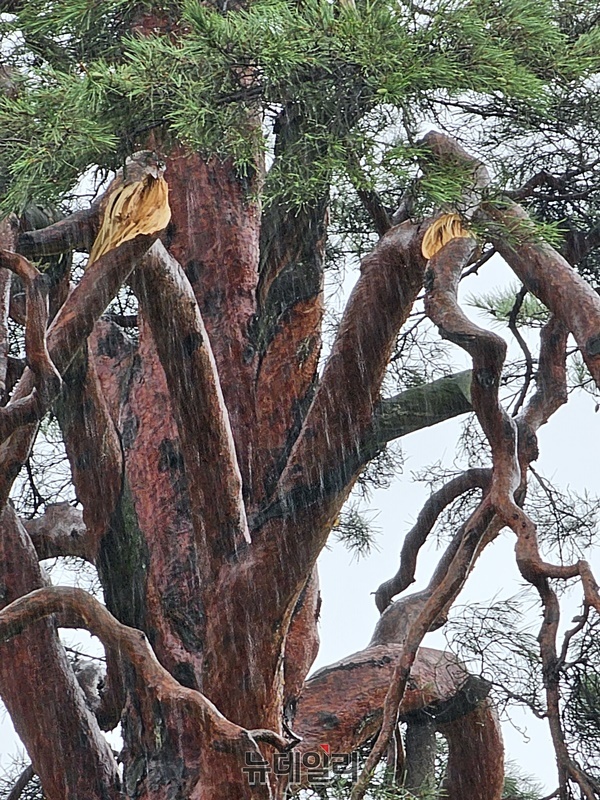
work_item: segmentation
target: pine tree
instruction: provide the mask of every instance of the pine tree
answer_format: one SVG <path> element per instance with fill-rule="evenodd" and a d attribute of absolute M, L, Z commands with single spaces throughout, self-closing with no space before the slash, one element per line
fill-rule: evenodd
<path fill-rule="evenodd" d="M 600 42 L 597 4 L 584 0 L 408 0 L 201 2 L 126 2 L 122 0 L 1 1 L 3 42 L 0 70 L 0 390 L 0 607 L 0 692 L 48 800 L 234 800 L 284 797 L 286 780 L 264 772 L 263 763 L 304 757 L 304 772 L 324 741 L 343 758 L 369 744 L 358 780 L 325 790 L 361 800 L 374 773 L 379 797 L 430 786 L 434 761 L 422 769 L 410 748 L 441 731 L 448 744 L 443 788 L 450 799 L 499 800 L 503 791 L 503 749 L 489 686 L 449 653 L 419 649 L 426 632 L 442 625 L 476 558 L 506 525 L 515 532 L 520 573 L 536 590 L 544 621 L 539 638 L 540 688 L 556 751 L 560 797 L 600 797 L 598 770 L 577 743 L 577 724 L 565 724 L 563 695 L 569 648 L 586 638 L 600 608 L 600 595 L 586 560 L 561 558 L 562 542 L 586 526 L 564 532 L 548 564 L 538 552 L 535 511 L 526 504 L 528 467 L 537 454 L 536 432 L 567 398 L 566 344 L 573 334 L 578 383 L 600 387 L 600 297 L 591 287 L 597 282 Z M 342 507 L 357 482 L 381 481 L 397 467 L 386 446 L 407 433 L 473 411 L 482 433 L 471 441 L 487 464 L 443 479 L 404 542 L 399 572 L 375 593 L 381 617 L 368 649 L 306 680 L 318 648 L 318 557 L 333 528 L 363 548 L 370 544 L 364 521 Z M 171 218 L 165 230 L 144 230 L 84 267 L 111 200 L 109 180 L 140 149 L 165 159 Z M 460 275 L 483 268 L 495 252 L 508 262 L 522 285 L 515 299 L 479 299 L 514 330 L 533 321 L 541 328 L 538 353 L 504 369 L 517 391 L 509 415 L 499 397 L 506 351 L 503 337 L 472 325 L 455 301 Z M 94 565 L 104 603 L 82 588 L 47 587 L 38 560 L 68 555 Z M 437 519 L 451 506 L 451 536 L 426 590 L 393 599 L 413 583 L 416 557 Z M 55 627 L 84 627 L 99 638 L 107 654 L 103 679 L 67 658 Z M 584 604 L 581 620 L 562 643 L 557 640 L 558 598 L 553 580 L 577 578 Z M 339 321 L 325 316 L 324 277 L 360 261 L 360 275 Z M 427 319 L 473 359 L 472 373 L 449 374 Z M 69 465 L 68 487 L 37 465 L 63 445 Z M 118 762 L 101 732 L 121 725 L 124 747 Z M 408 721 L 407 762 L 397 724 Z M 596 686 L 597 672 L 579 684 Z"/>

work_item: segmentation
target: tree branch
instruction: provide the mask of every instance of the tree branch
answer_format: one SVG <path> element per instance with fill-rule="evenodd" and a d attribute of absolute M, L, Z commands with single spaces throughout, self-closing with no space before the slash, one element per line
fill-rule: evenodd
<path fill-rule="evenodd" d="M 417 226 L 407 223 L 390 230 L 363 261 L 360 277 L 350 297 L 317 392 L 278 486 L 278 495 L 282 498 L 298 498 L 304 507 L 307 502 L 322 504 L 324 499 L 346 491 L 362 466 L 360 446 L 371 427 L 374 412 L 377 406 L 379 389 L 397 332 L 407 316 L 422 283 L 423 263 L 419 248 L 420 238 Z M 315 543 L 315 557 L 322 544 L 320 538 Z"/>
<path fill-rule="evenodd" d="M 363 800 L 371 774 L 385 752 L 396 725 L 398 711 L 418 648 L 424 636 L 457 595 L 465 581 L 482 538 L 493 519 L 495 510 L 493 499 L 507 485 L 515 491 L 513 466 L 516 437 L 512 424 L 507 427 L 498 403 L 498 384 L 506 347 L 502 340 L 473 324 L 463 315 L 455 299 L 462 269 L 472 256 L 476 245 L 472 239 L 458 238 L 450 241 L 430 259 L 426 276 L 426 310 L 445 335 L 471 353 L 473 360 L 472 402 L 474 408 L 491 444 L 494 467 L 490 489 L 466 524 L 457 548 L 439 585 L 435 575 L 429 587 L 418 600 L 416 617 L 407 630 L 402 654 L 396 668 L 386 696 L 382 725 L 377 739 L 351 794 L 351 800 Z"/>
<path fill-rule="evenodd" d="M 90 535 L 84 523 L 81 511 L 67 502 L 46 505 L 44 515 L 31 520 L 24 520 L 23 524 L 29 535 L 36 550 L 37 555 L 40 560 L 65 556 L 75 556 L 95 564 L 97 543 Z"/>
<path fill-rule="evenodd" d="M 103 393 L 95 366 L 86 342 L 76 355 L 64 375 L 64 390 L 53 407 L 60 425 L 78 499 L 83 504 L 83 517 L 86 527 L 86 537 L 97 564 L 98 548 L 103 537 L 108 530 L 117 526 L 115 514 L 123 489 L 123 455 L 121 442 L 109 412 L 107 401 Z"/>
<path fill-rule="evenodd" d="M 470 490 L 477 488 L 488 490 L 491 480 L 491 470 L 481 468 L 468 470 L 448 482 L 427 500 L 417 519 L 416 523 L 406 536 L 402 547 L 400 568 L 394 577 L 379 586 L 374 599 L 381 614 L 389 605 L 394 595 L 401 594 L 414 580 L 418 553 L 442 511 L 461 495 Z"/>
<path fill-rule="evenodd" d="M 373 419 L 373 439 L 367 438 L 367 451 L 371 442 L 380 449 L 387 443 L 410 433 L 472 411 L 470 395 L 471 391 L 471 369 L 435 380 L 430 383 L 408 389 L 392 397 L 381 400 Z"/>
<path fill-rule="evenodd" d="M 529 215 L 515 203 L 505 199 L 501 204 L 486 202 L 477 213 L 478 218 L 498 224 L 489 231 L 491 242 L 513 270 L 527 289 L 546 305 L 568 328 L 575 338 L 585 361 L 596 383 L 600 388 L 600 298 L 587 282 L 582 279 L 560 254 L 535 234 Z M 475 174 L 487 174 L 485 167 L 448 136 L 439 133 L 426 136 L 426 142 L 436 157 L 444 158 L 450 157 L 472 168 Z"/>
<path fill-rule="evenodd" d="M 12 278 L 10 270 L 0 269 L 0 403 L 4 403 L 9 393 L 8 383 L 9 349 L 10 348 L 8 322 L 10 313 L 10 293 Z M 12 215 L 0 223 L 0 248 L 4 250 L 15 251 L 17 234 L 16 229 L 16 218 Z"/>
<path fill-rule="evenodd" d="M 158 236 L 137 236 L 103 256 L 88 269 L 55 318 L 47 334 L 48 350 L 51 360 L 62 374 L 91 332 L 96 321 L 101 315 L 139 260 Z M 32 413 L 34 381 L 33 371 L 27 368 L 13 393 L 10 403 L 6 407 L 4 437 L 0 451 L 0 504 L 5 503 L 13 481 L 27 457 L 37 428 L 30 423 L 42 413 L 43 407 L 36 408 L 36 414 Z M 25 431 L 16 430 L 25 424 L 29 426 Z M 6 437 L 13 431 L 11 438 Z"/>
<path fill-rule="evenodd" d="M 46 407 L 61 389 L 61 378 L 48 353 L 46 338 L 46 329 L 48 321 L 48 291 L 47 282 L 43 275 L 22 256 L 5 250 L 0 252 L 0 265 L 16 274 L 25 285 L 26 297 L 25 349 L 28 364 L 35 378 L 35 391 L 39 399 L 39 403 Z"/>
<path fill-rule="evenodd" d="M 97 232 L 100 207 L 100 199 L 89 208 L 72 214 L 64 219 L 46 227 L 21 233 L 18 239 L 17 250 L 23 256 L 37 259 L 42 256 L 52 255 L 74 250 L 78 250 L 87 252 L 91 249 Z"/>
<path fill-rule="evenodd" d="M 71 626 L 84 628 L 101 640 L 105 647 L 117 655 L 121 663 L 134 671 L 137 702 L 148 709 L 157 702 L 172 709 L 176 707 L 201 730 L 203 737 L 213 748 L 227 752 L 239 752 L 253 743 L 250 731 L 228 721 L 203 694 L 181 685 L 158 662 L 144 634 L 140 631 L 124 625 L 114 618 L 107 609 L 84 590 L 71 587 L 48 587 L 35 590 L 11 603 L 0 612 L 0 640 L 7 641 L 24 632 L 33 624 L 54 614 L 66 618 Z M 289 742 L 273 731 L 262 730 L 256 730 L 256 740 L 267 742 L 281 751 L 287 749 Z M 149 737 L 153 736 L 153 714 L 146 720 L 150 724 Z"/>
<path fill-rule="evenodd" d="M 84 699 L 57 635 L 53 619 L 40 619 L 20 636 L 9 643 L 0 643 L 0 691 L 19 736 L 27 748 L 48 800 L 62 800 L 69 797 L 84 797 L 93 800 L 116 800 L 119 796 L 119 780 L 116 761 L 93 716 L 86 707 Z M 35 551 L 13 508 L 7 505 L 0 514 L 0 578 L 3 588 L 2 607 L 31 590 L 44 592 L 42 576 Z M 65 759 L 59 764 L 56 759 L 57 747 Z M 23 686 L 36 687 L 34 692 L 23 692 Z"/>
<path fill-rule="evenodd" d="M 575 271 L 559 253 L 531 233 L 531 222 L 526 212 L 515 204 L 508 202 L 501 207 L 487 203 L 481 213 L 484 218 L 501 224 L 501 229 L 498 234 L 491 233 L 491 239 L 498 251 L 512 268 L 528 290 L 544 303 L 569 329 L 577 342 L 585 362 L 597 385 L 600 386 L 600 297 Z M 510 242 L 502 232 L 507 228 L 512 234 Z"/>
<path fill-rule="evenodd" d="M 212 555 L 212 569 L 216 571 L 224 555 L 229 556 L 250 541 L 242 496 L 242 480 L 237 461 L 234 442 L 212 351 L 193 290 L 181 267 L 160 242 L 156 242 L 147 255 L 143 267 L 134 275 L 132 284 L 138 296 L 143 313 L 147 316 L 167 382 L 182 448 L 195 528 L 203 553 Z M 220 531 L 219 539 L 208 540 L 205 534 L 207 530 Z"/>

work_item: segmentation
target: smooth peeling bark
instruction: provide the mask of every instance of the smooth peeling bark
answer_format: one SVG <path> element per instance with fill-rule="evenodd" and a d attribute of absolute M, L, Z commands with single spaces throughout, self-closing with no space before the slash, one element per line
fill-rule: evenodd
<path fill-rule="evenodd" d="M 201 315 L 208 332 L 234 436 L 239 466 L 245 486 L 250 486 L 253 461 L 252 439 L 256 428 L 255 415 L 254 387 L 258 358 L 249 336 L 250 325 L 256 311 L 256 289 L 258 277 L 260 210 L 253 197 L 259 178 L 243 179 L 229 161 L 222 162 L 215 158 L 205 161 L 199 156 L 180 149 L 170 154 L 165 177 L 169 184 L 172 216 L 168 246 L 173 256 L 183 267 L 196 295 Z"/>
<path fill-rule="evenodd" d="M 294 731 L 303 739 L 295 749 L 301 753 L 320 750 L 321 745 L 329 745 L 332 753 L 351 753 L 375 734 L 381 724 L 386 693 L 396 664 L 402 652 L 402 646 L 395 644 L 370 647 L 318 671 L 306 683 L 298 701 L 293 724 Z M 451 654 L 428 648 L 420 648 L 414 665 L 410 683 L 400 708 L 400 720 L 413 722 L 458 719 L 482 702 L 490 688 L 485 682 L 469 675 L 463 665 Z"/>
<path fill-rule="evenodd" d="M 319 388 L 278 489 L 281 504 L 267 514 L 266 521 L 258 519 L 251 547 L 235 568 L 225 564 L 206 607 L 206 690 L 232 720 L 244 720 L 258 708 L 266 726 L 275 727 L 281 718 L 283 691 L 281 666 L 284 644 L 294 607 L 355 476 L 350 469 L 338 484 L 339 455 L 353 457 L 354 441 L 369 427 L 386 364 L 398 330 L 409 312 L 422 281 L 423 263 L 419 250 L 420 232 L 417 226 L 408 224 L 391 230 L 364 261 L 362 274 L 352 295 Z M 320 483 L 323 475 L 332 483 Z M 252 629 L 252 641 L 245 633 Z"/>
<path fill-rule="evenodd" d="M 0 404 L 3 404 L 6 400 L 8 392 L 8 352 L 10 344 L 8 336 L 8 322 L 10 307 L 10 286 L 12 279 L 11 273 L 6 269 L 0 269 Z"/>
<path fill-rule="evenodd" d="M 223 560 L 231 558 L 250 541 L 242 493 L 242 480 L 237 461 L 233 437 L 209 340 L 190 284 L 178 262 L 157 241 L 147 255 L 143 267 L 134 275 L 133 284 L 140 302 L 141 311 L 147 319 L 167 382 L 171 404 L 177 425 L 182 454 L 189 487 L 190 506 L 207 580 L 214 576 Z"/>
<path fill-rule="evenodd" d="M 10 309 L 10 289 L 12 281 L 11 271 L 4 269 L 0 269 L 0 403 L 4 403 L 7 395 L 8 354 L 10 346 L 8 325 Z M 0 222 L 0 249 L 11 251 L 16 248 L 17 233 L 14 221 L 9 218 Z"/>
<path fill-rule="evenodd" d="M 120 416 L 123 404 L 126 400 L 129 387 L 137 357 L 136 353 L 137 345 L 118 325 L 103 317 L 96 324 L 88 340 L 88 358 L 93 361 L 95 370 L 99 379 L 103 396 L 107 405 L 109 414 L 116 428 L 120 430 Z"/>
<path fill-rule="evenodd" d="M 352 295 L 318 391 L 278 489 L 281 504 L 253 534 L 253 542 L 244 558 L 233 568 L 224 564 L 206 608 L 206 682 L 208 692 L 232 720 L 246 719 L 257 707 L 264 716 L 263 725 L 273 727 L 279 723 L 283 693 L 281 665 L 285 639 L 294 607 L 355 476 L 350 470 L 338 484 L 339 455 L 352 457 L 355 441 L 369 427 L 386 364 L 398 330 L 409 312 L 422 281 L 423 263 L 419 248 L 420 232 L 417 226 L 408 224 L 391 230 L 364 261 L 362 274 Z M 246 636 L 247 629 L 253 630 L 253 642 Z M 321 484 L 323 474 L 332 484 Z M 232 664 L 240 664 L 240 669 L 232 670 Z"/>
<path fill-rule="evenodd" d="M 37 622 L 11 641 L 0 643 L 0 693 L 18 733 L 28 752 L 48 800 L 118 800 L 120 796 L 117 763 L 92 714 L 87 708 L 81 691 L 58 638 L 52 619 L 44 619 Z M 1 608 L 14 600 L 44 585 L 35 551 L 12 506 L 6 506 L 0 516 L 0 581 L 3 588 Z M 31 687 L 31 691 L 24 691 L 24 686 Z"/>

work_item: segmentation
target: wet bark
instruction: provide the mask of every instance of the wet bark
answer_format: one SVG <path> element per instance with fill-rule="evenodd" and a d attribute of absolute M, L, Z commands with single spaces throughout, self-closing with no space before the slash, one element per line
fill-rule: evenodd
<path fill-rule="evenodd" d="M 505 523 L 515 527 L 522 574 L 539 582 L 553 572 L 541 560 L 517 501 L 523 472 L 535 449 L 528 437 L 563 400 L 562 356 L 566 333 L 555 320 L 547 329 L 537 394 L 523 414 L 519 431 L 499 409 L 497 392 L 504 351 L 496 336 L 469 326 L 452 303 L 457 275 L 476 247 L 468 238 L 447 245 L 428 265 L 429 308 L 432 320 L 473 355 L 473 370 L 382 400 L 381 383 L 397 335 L 423 285 L 425 265 L 420 246 L 426 226 L 407 221 L 388 230 L 364 261 L 320 381 L 317 377 L 322 311 L 322 267 L 326 219 L 325 200 L 297 218 L 261 212 L 254 198 L 261 172 L 243 181 L 232 166 L 175 148 L 167 161 L 173 221 L 161 242 L 137 238 L 95 263 L 62 306 L 48 332 L 32 295 L 26 313 L 33 364 L 25 370 L 6 408 L 5 436 L 0 448 L 0 493 L 5 500 L 15 475 L 28 455 L 38 420 L 52 398 L 45 354 L 61 373 L 64 386 L 54 405 L 62 429 L 83 517 L 48 509 L 44 519 L 27 526 L 38 555 L 76 554 L 97 564 L 110 618 L 80 595 L 38 594 L 11 609 L 4 635 L 25 637 L 42 625 L 47 632 L 21 654 L 36 681 L 40 660 L 52 657 L 59 687 L 71 680 L 42 608 L 44 603 L 104 636 L 108 648 L 121 641 L 126 657 L 111 658 L 113 716 L 124 723 L 124 796 L 144 800 L 236 800 L 267 798 L 283 787 L 248 787 L 243 755 L 286 748 L 290 727 L 304 737 L 298 753 L 327 741 L 336 752 L 350 752 L 379 731 L 391 737 L 399 719 L 417 724 L 431 717 L 450 742 L 449 797 L 498 798 L 503 746 L 483 688 L 450 655 L 418 648 L 424 633 L 441 623 L 477 557 Z M 318 648 L 319 597 L 315 563 L 342 505 L 364 465 L 393 438 L 475 408 L 494 450 L 493 470 L 472 470 L 434 496 L 405 542 L 400 571 L 376 593 L 382 616 L 369 648 L 305 680 Z M 391 603 L 412 582 L 418 553 L 443 507 L 473 487 L 482 490 L 482 502 L 473 517 L 458 530 L 425 591 Z M 89 743 L 63 771 L 82 797 L 113 797 L 117 762 L 103 748 L 79 698 L 69 712 L 71 736 L 89 736 Z M 21 254 L 54 253 L 90 245 L 97 222 L 93 210 L 20 237 Z M 49 797 L 60 795 L 47 763 L 52 746 L 30 734 L 31 710 L 16 706 L 14 681 L 7 667 L 3 686 Z M 100 314 L 126 280 L 139 297 L 138 329 L 133 336 Z M 38 712 L 38 724 L 55 725 L 56 697 Z M 37 557 L 24 529 L 12 520 L 29 561 Z M 32 579 L 11 589 L 7 602 L 41 586 Z M 460 719 L 478 733 L 465 751 Z M 593 579 L 578 565 L 592 604 L 596 599 Z M 409 752 L 409 778 L 415 785 L 422 779 Z M 14 253 L 4 252 L 1 264 L 14 264 Z M 2 362 L 2 305 L 0 301 L 0 372 Z"/>

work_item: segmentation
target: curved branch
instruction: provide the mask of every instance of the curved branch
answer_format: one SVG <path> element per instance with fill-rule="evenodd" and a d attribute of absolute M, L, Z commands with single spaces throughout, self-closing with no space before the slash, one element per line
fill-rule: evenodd
<path fill-rule="evenodd" d="M 19 735 L 29 753 L 48 800 L 62 800 L 66 797 L 84 797 L 90 800 L 116 800 L 120 796 L 117 764 L 106 741 L 87 707 L 56 631 L 54 620 L 41 619 L 34 623 L 20 636 L 9 643 L 0 642 L 0 691 Z M 34 549 L 14 509 L 8 504 L 0 513 L 0 579 L 3 589 L 0 608 L 32 590 L 43 591 L 43 578 Z M 56 769 L 56 751 L 62 752 L 66 769 Z M 35 687 L 35 691 L 23 691 L 24 686 Z"/>
<path fill-rule="evenodd" d="M 386 750 L 397 723 L 398 710 L 405 693 L 408 681 L 415 658 L 423 638 L 443 612 L 456 597 L 461 589 L 467 576 L 481 540 L 493 518 L 493 510 L 489 502 L 489 494 L 480 504 L 466 524 L 460 542 L 443 578 L 431 593 L 424 592 L 422 601 L 417 604 L 416 617 L 409 626 L 403 645 L 402 653 L 397 663 L 386 694 L 380 731 L 373 747 L 366 761 L 362 772 L 351 793 L 351 800 L 362 800 L 367 789 L 371 775 Z"/>
<path fill-rule="evenodd" d="M 486 468 L 475 468 L 467 471 L 449 481 L 439 490 L 433 493 L 424 505 L 413 528 L 407 534 L 402 547 L 400 568 L 394 577 L 379 586 L 375 594 L 375 600 L 378 610 L 382 613 L 389 605 L 393 597 L 408 588 L 414 581 L 418 553 L 443 510 L 464 493 L 473 489 L 479 488 L 485 491 L 489 488 L 491 480 L 491 470 Z"/>
<path fill-rule="evenodd" d="M 25 349 L 28 364 L 35 376 L 35 389 L 41 403 L 46 407 L 61 389 L 61 378 L 48 353 L 46 337 L 46 328 L 48 321 L 48 300 L 47 283 L 43 275 L 28 261 L 21 255 L 0 249 L 0 266 L 10 270 L 18 276 L 25 286 L 26 298 Z"/>
<path fill-rule="evenodd" d="M 494 223 L 489 232 L 490 241 L 514 271 L 526 288 L 540 300 L 569 328 L 596 383 L 600 388 L 600 297 L 577 273 L 555 249 L 535 235 L 530 217 L 524 210 L 510 200 L 504 200 L 501 205 L 486 201 L 477 213 L 478 218 Z M 449 157 L 482 175 L 487 172 L 483 164 L 464 150 L 459 144 L 448 136 L 437 133 L 426 136 L 425 141 L 436 157 L 445 158 Z"/>
<path fill-rule="evenodd" d="M 550 416 L 562 405 L 566 403 L 568 398 L 567 387 L 566 351 L 569 332 L 565 324 L 553 315 L 542 329 L 540 335 L 540 349 L 536 379 L 536 391 L 521 415 L 522 419 L 535 431 L 549 420 Z"/>
<path fill-rule="evenodd" d="M 197 724 L 211 747 L 228 752 L 236 752 L 252 741 L 251 732 L 227 720 L 203 694 L 180 684 L 161 666 L 142 632 L 124 625 L 111 615 L 109 611 L 84 590 L 71 587 L 48 587 L 35 590 L 11 603 L 0 612 L 0 640 L 7 641 L 27 630 L 34 623 L 55 614 L 67 620 L 70 626 L 84 628 L 94 635 L 135 673 L 138 702 L 148 700 L 178 708 Z M 288 748 L 288 741 L 275 732 L 262 730 L 254 731 L 256 741 L 264 741 L 281 750 Z"/>
<path fill-rule="evenodd" d="M 52 255 L 74 250 L 89 251 L 95 238 L 97 230 L 100 205 L 99 200 L 89 208 L 75 213 L 47 227 L 21 233 L 18 239 L 17 250 L 22 256 L 36 258 L 46 255 Z"/>
<path fill-rule="evenodd" d="M 493 519 L 495 510 L 493 498 L 507 483 L 514 493 L 520 481 L 514 482 L 515 472 L 513 466 L 516 437 L 513 424 L 506 426 L 498 401 L 499 378 L 506 349 L 505 343 L 498 337 L 476 326 L 465 317 L 455 300 L 462 269 L 472 256 L 476 245 L 472 239 L 458 238 L 450 241 L 430 259 L 426 276 L 426 310 L 442 330 L 442 334 L 471 353 L 473 360 L 472 402 L 474 408 L 491 443 L 494 467 L 490 491 L 483 499 L 464 527 L 464 533 L 442 579 L 433 591 L 423 593 L 423 597 L 417 606 L 417 615 L 408 628 L 401 657 L 396 667 L 386 696 L 382 725 L 377 739 L 351 794 L 351 800 L 363 800 L 371 774 L 385 752 L 396 725 L 398 711 L 418 648 L 424 636 L 458 594 L 468 574 L 483 537 Z"/>
<path fill-rule="evenodd" d="M 588 283 L 582 279 L 561 255 L 548 244 L 533 235 L 531 221 L 527 213 L 517 205 L 508 202 L 501 207 L 487 203 L 481 213 L 485 219 L 500 223 L 501 229 L 497 235 L 492 231 L 490 237 L 495 247 L 511 267 L 528 290 L 537 297 L 558 317 L 562 320 L 572 333 L 580 349 L 582 356 L 596 383 L 600 388 L 600 298 Z M 510 242 L 503 233 L 507 227 L 512 234 Z"/>

